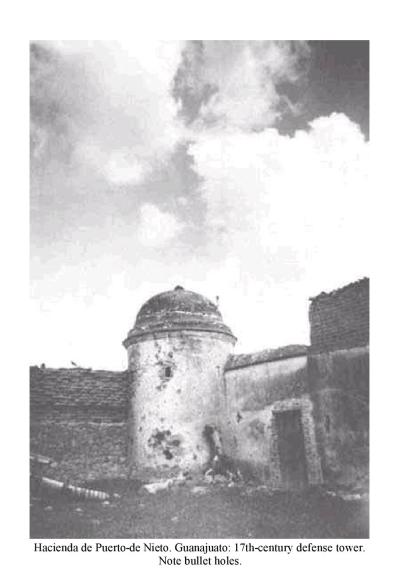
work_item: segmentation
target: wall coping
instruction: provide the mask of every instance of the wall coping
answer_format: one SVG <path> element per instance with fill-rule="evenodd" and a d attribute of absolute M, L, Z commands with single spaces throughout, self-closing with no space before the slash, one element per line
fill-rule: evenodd
<path fill-rule="evenodd" d="M 274 349 L 267 349 L 253 353 L 245 354 L 240 354 L 230 355 L 230 356 L 225 367 L 225 372 L 228 371 L 263 363 L 305 356 L 308 354 L 309 347 L 305 345 L 289 345 Z"/>

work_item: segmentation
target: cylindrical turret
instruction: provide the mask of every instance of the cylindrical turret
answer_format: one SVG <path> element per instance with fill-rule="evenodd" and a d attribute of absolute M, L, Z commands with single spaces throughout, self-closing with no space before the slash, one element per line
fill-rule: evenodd
<path fill-rule="evenodd" d="M 140 310 L 134 326 L 123 343 L 128 352 L 128 364 L 133 377 L 130 429 L 131 441 L 130 460 L 132 475 L 153 475 L 172 474 L 186 470 L 194 471 L 206 467 L 213 451 L 209 439 L 210 427 L 216 428 L 220 423 L 221 403 L 223 383 L 223 369 L 236 341 L 231 331 L 224 323 L 216 305 L 202 296 L 177 286 L 174 290 L 153 296 Z"/>

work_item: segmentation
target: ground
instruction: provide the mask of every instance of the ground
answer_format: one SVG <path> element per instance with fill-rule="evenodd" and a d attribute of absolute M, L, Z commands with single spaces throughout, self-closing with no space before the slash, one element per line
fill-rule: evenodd
<path fill-rule="evenodd" d="M 213 484 L 175 486 L 150 495 L 139 483 L 115 482 L 98 482 L 92 487 L 118 493 L 120 497 L 113 498 L 108 502 L 68 498 L 59 492 L 34 493 L 31 499 L 31 538 L 255 538 L 285 539 L 290 538 L 368 538 L 368 501 L 361 499 L 344 500 L 315 489 L 297 493 L 279 492 L 271 493 L 267 488 L 244 485 L 231 487 Z"/>

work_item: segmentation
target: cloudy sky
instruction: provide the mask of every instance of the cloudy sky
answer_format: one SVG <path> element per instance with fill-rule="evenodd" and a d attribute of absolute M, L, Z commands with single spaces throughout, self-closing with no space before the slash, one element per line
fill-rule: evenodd
<path fill-rule="evenodd" d="M 219 301 L 223 318 L 238 338 L 238 353 L 309 341 L 308 298 L 369 274 L 369 258 L 367 254 L 368 86 L 368 46 L 367 42 L 239 41 L 45 41 L 31 44 L 31 225 L 32 365 L 69 366 L 72 360 L 83 367 L 125 369 L 127 355 L 121 344 L 145 299 L 179 284 Z"/>

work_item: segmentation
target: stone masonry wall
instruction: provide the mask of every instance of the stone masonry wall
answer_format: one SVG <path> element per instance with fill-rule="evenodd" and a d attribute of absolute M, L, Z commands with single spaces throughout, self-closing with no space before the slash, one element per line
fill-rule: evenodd
<path fill-rule="evenodd" d="M 47 469 L 46 474 L 52 477 L 78 482 L 95 479 L 126 476 L 127 470 L 127 428 L 129 372 L 94 371 L 80 368 L 70 369 L 52 369 L 33 367 L 30 370 L 30 419 L 31 453 L 38 453 L 55 459 L 56 465 Z"/>
<path fill-rule="evenodd" d="M 369 278 L 364 278 L 330 293 L 323 293 L 311 299 L 309 314 L 311 333 L 311 353 L 317 353 L 369 345 Z"/>

